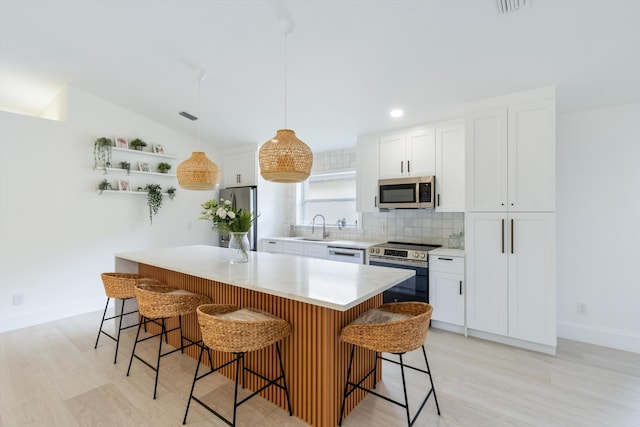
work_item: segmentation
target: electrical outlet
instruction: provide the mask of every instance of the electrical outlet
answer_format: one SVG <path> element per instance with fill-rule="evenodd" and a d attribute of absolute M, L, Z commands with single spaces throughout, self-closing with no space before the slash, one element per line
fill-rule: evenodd
<path fill-rule="evenodd" d="M 18 294 L 14 294 L 12 297 L 12 304 L 15 306 L 24 304 L 24 294 L 22 293 Z"/>
<path fill-rule="evenodd" d="M 381 222 L 380 224 L 379 222 L 379 232 L 384 233 L 385 233 L 385 223 Z"/>
<path fill-rule="evenodd" d="M 587 312 L 587 304 L 585 303 L 578 303 L 577 306 L 577 313 L 581 315 L 585 315 Z"/>

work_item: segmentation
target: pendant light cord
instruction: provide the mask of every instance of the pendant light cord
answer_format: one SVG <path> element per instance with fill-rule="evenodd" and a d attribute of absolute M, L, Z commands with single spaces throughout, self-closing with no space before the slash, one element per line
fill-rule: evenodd
<path fill-rule="evenodd" d="M 198 115 L 201 116 L 201 88 L 202 76 L 198 76 L 198 86 L 197 103 Z M 198 120 L 198 150 L 202 152 L 201 145 L 201 128 L 200 117 Z"/>
<path fill-rule="evenodd" d="M 284 120 L 285 118 L 284 123 L 285 124 L 284 128 L 287 129 L 287 42 L 288 34 L 285 33 L 284 38 Z"/>

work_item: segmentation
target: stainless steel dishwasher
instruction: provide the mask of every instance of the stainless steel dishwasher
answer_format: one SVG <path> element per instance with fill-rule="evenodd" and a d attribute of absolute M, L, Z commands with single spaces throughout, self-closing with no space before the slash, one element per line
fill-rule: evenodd
<path fill-rule="evenodd" d="M 365 264 L 365 249 L 345 248 L 328 246 L 329 253 L 327 259 L 332 260 L 343 262 L 359 264 Z"/>

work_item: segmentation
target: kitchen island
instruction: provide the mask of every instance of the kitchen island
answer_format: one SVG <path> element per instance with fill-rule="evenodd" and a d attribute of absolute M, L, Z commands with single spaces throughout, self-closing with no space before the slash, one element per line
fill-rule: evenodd
<path fill-rule="evenodd" d="M 382 292 L 414 275 L 414 271 L 345 263 L 286 255 L 251 252 L 247 264 L 232 264 L 228 262 L 231 249 L 199 245 L 121 253 L 116 254 L 116 271 L 137 273 L 158 279 L 168 284 L 210 296 L 214 303 L 230 304 L 261 309 L 289 321 L 293 328 L 292 335 L 282 342 L 283 357 L 294 415 L 314 426 L 335 426 L 338 420 L 348 361 L 348 346 L 338 340 L 341 329 L 365 311 L 382 303 Z M 247 355 L 246 365 L 269 376 L 277 372 L 274 347 Z M 354 375 L 363 375 L 375 362 L 375 353 L 357 348 Z M 286 402 L 283 391 L 272 387 L 261 393 L 263 397 L 285 409 Z M 183 321 L 184 334 L 192 339 L 200 337 L 196 316 L 187 316 Z M 345 411 L 350 412 L 364 396 L 362 392 L 355 392 L 348 399 Z M 246 385 L 251 389 L 258 389 L 262 381 L 253 377 Z M 214 363 L 229 360 L 229 355 L 215 353 Z M 233 379 L 234 372 L 232 366 L 220 372 Z M 195 358 L 198 354 L 197 348 L 191 346 L 186 353 Z M 179 339 L 175 338 L 169 343 L 179 347 Z"/>

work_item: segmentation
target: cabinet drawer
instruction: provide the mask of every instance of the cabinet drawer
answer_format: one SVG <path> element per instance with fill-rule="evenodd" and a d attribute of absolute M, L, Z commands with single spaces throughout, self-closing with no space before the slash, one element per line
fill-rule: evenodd
<path fill-rule="evenodd" d="M 262 240 L 262 252 L 278 253 L 282 253 L 283 251 L 283 242 L 281 241 L 275 240 L 266 239 Z"/>
<path fill-rule="evenodd" d="M 326 259 L 328 256 L 328 246 L 323 244 L 305 243 L 304 246 L 304 255 L 308 257 L 321 258 Z"/>
<path fill-rule="evenodd" d="M 460 257 L 441 255 L 429 255 L 429 270 L 432 271 L 444 272 L 457 273 L 464 274 L 464 257 Z"/>
<path fill-rule="evenodd" d="M 283 253 L 287 254 L 300 255 L 304 255 L 304 243 L 300 242 L 294 242 L 286 241 L 284 242 L 283 243 Z"/>

